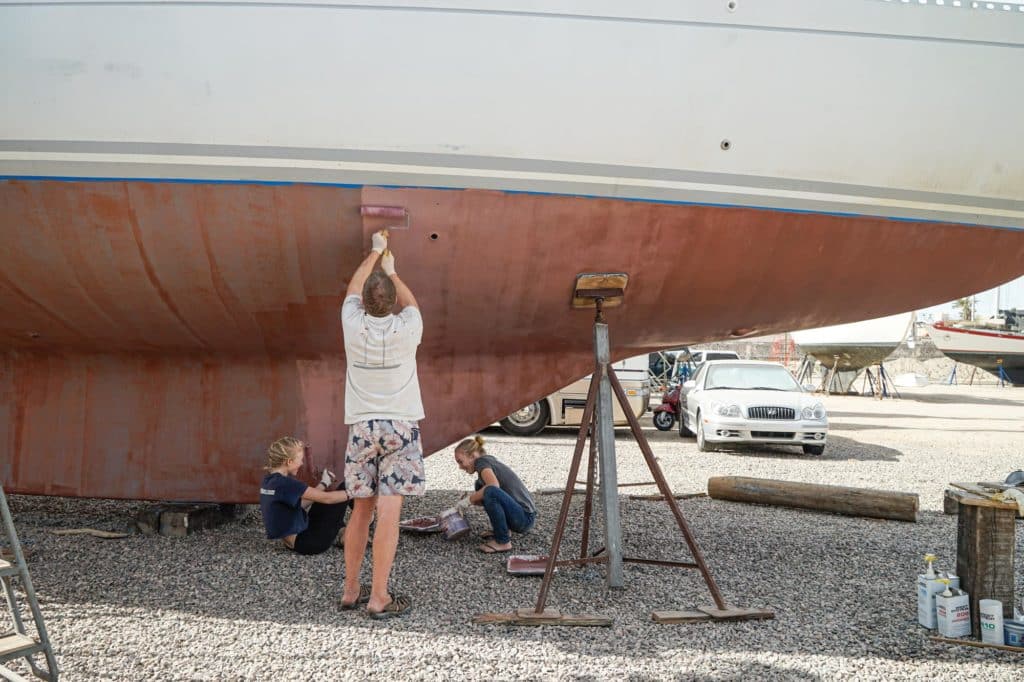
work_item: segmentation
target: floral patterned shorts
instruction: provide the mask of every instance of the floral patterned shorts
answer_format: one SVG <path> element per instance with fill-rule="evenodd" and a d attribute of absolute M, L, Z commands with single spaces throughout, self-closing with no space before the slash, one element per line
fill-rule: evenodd
<path fill-rule="evenodd" d="M 416 496 L 425 494 L 425 471 L 420 439 L 420 431 L 416 422 L 396 420 L 371 420 L 358 422 L 350 426 L 345 462 L 345 477 L 346 489 L 352 498 L 366 498 L 379 495 L 390 496 L 397 495 Z"/>

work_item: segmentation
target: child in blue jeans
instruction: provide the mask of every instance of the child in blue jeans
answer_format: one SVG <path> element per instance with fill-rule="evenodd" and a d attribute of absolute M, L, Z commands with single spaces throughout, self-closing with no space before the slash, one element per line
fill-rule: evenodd
<path fill-rule="evenodd" d="M 536 515 L 536 507 L 530 494 L 519 478 L 508 466 L 486 453 L 483 447 L 484 439 L 478 435 L 459 442 L 455 449 L 455 459 L 461 469 L 471 475 L 476 474 L 475 492 L 468 496 L 463 504 L 477 504 L 483 506 L 489 518 L 494 536 L 479 546 L 479 550 L 488 554 L 508 552 L 512 549 L 510 532 L 525 533 L 533 526 Z"/>

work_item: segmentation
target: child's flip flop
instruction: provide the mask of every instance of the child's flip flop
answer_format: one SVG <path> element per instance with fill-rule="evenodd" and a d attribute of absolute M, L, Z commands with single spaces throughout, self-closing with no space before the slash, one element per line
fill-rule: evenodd
<path fill-rule="evenodd" d="M 478 550 L 486 554 L 493 554 L 510 552 L 513 548 L 501 548 L 497 546 L 492 542 L 487 542 L 478 546 Z"/>

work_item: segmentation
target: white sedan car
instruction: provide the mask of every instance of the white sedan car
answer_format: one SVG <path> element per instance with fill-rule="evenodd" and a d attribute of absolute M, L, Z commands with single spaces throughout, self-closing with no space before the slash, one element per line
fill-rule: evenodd
<path fill-rule="evenodd" d="M 804 390 L 785 367 L 776 363 L 756 361 L 724 360 L 705 363 L 683 388 L 688 388 L 679 429 L 680 436 L 696 435 L 699 451 L 710 451 L 714 446 L 735 443 L 781 444 L 801 446 L 805 454 L 823 455 L 827 439 L 828 423 L 826 411 L 819 399 Z"/>

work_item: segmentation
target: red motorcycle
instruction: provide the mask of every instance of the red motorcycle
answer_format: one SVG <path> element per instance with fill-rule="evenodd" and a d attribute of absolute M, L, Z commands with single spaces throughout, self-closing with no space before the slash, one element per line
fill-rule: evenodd
<path fill-rule="evenodd" d="M 680 414 L 680 399 L 681 384 L 675 381 L 662 396 L 662 403 L 653 409 L 653 422 L 656 428 L 661 431 L 668 431 L 672 429 Z"/>

